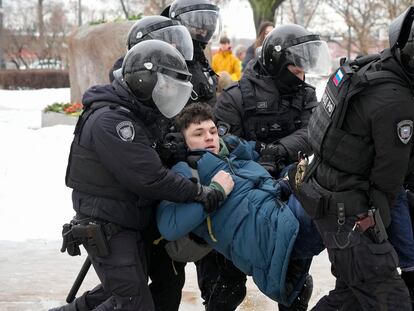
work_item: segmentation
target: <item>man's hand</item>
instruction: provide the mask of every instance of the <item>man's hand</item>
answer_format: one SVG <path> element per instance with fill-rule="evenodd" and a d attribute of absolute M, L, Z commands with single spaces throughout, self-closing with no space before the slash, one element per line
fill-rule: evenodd
<path fill-rule="evenodd" d="M 233 189 L 234 183 L 232 177 L 227 172 L 223 171 L 219 171 L 213 178 L 210 186 L 206 186 L 199 184 L 199 190 L 197 195 L 195 201 L 202 203 L 204 206 L 204 210 L 208 213 L 214 212 L 219 206 L 219 205 Z"/>
<path fill-rule="evenodd" d="M 226 195 L 227 197 L 232 190 L 234 186 L 234 182 L 230 174 L 222 170 L 221 170 L 212 178 L 212 182 L 218 183 L 221 186 L 225 193 L 225 197 Z"/>

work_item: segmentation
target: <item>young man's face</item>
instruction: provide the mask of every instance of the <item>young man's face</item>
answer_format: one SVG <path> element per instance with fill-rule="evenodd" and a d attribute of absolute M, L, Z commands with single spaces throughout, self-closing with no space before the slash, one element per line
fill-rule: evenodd
<path fill-rule="evenodd" d="M 219 138 L 217 128 L 215 124 L 212 120 L 208 120 L 198 123 L 191 123 L 183 132 L 184 137 L 187 145 L 190 150 L 201 149 L 207 149 L 215 154 L 219 154 Z"/>

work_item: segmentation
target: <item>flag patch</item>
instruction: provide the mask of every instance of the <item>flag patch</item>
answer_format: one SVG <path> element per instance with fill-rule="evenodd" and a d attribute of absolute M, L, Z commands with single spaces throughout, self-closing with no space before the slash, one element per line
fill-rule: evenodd
<path fill-rule="evenodd" d="M 334 81 L 335 86 L 338 86 L 343 78 L 343 73 L 339 68 L 338 70 L 333 78 L 333 83 Z"/>

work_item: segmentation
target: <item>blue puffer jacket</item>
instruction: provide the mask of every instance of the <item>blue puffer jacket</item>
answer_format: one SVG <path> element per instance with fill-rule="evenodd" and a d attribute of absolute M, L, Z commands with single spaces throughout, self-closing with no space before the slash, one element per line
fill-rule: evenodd
<path fill-rule="evenodd" d="M 205 151 L 196 163 L 201 184 L 209 185 L 212 177 L 220 170 L 228 171 L 232 175 L 235 185 L 233 190 L 217 211 L 211 214 L 212 231 L 217 241 L 213 241 L 209 233 L 206 221 L 207 215 L 199 203 L 182 204 L 163 201 L 157 210 L 157 221 L 160 232 L 168 240 L 175 240 L 183 236 L 191 231 L 204 239 L 214 248 L 230 260 L 244 273 L 251 276 L 258 287 L 265 295 L 281 303 L 290 304 L 302 286 L 303 282 L 299 282 L 288 293 L 285 286 L 286 275 L 290 256 L 299 228 L 298 222 L 287 205 L 279 201 L 280 185 L 274 181 L 265 169 L 253 160 L 257 158 L 257 154 L 249 143 L 233 136 L 225 138 L 226 143 L 232 150 L 228 157 L 221 157 Z M 174 171 L 187 177 L 192 177 L 192 171 L 188 164 L 183 161 L 173 167 Z"/>

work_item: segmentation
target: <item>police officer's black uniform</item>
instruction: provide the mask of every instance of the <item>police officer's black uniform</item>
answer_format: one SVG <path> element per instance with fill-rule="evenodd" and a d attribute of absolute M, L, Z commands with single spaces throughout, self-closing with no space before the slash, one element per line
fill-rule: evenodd
<path fill-rule="evenodd" d="M 205 45 L 206 44 L 199 41 L 193 40 L 194 52 L 194 56 L 193 60 L 187 62 L 188 69 L 192 75 L 191 83 L 193 84 L 193 91 L 189 101 L 189 103 L 198 102 L 203 102 L 207 103 L 213 107 L 216 102 L 217 76 L 212 69 L 204 53 Z"/>
<path fill-rule="evenodd" d="M 156 150 L 160 137 L 160 130 L 157 124 L 157 120 L 176 115 L 186 103 L 192 90 L 187 69 L 182 55 L 169 44 L 156 40 L 139 43 L 127 53 L 121 69 L 115 74 L 115 79 L 112 85 L 93 87 L 86 92 L 83 99 L 84 111 L 77 124 L 69 158 L 66 180 L 67 185 L 74 189 L 72 199 L 78 222 L 102 224 L 113 231 L 105 233 L 109 248 L 109 255 L 92 253 L 89 243 L 84 243 L 96 272 L 102 283 L 93 290 L 84 294 L 73 303 L 55 310 L 91 310 L 95 308 L 102 310 L 155 310 L 153 302 L 147 283 L 146 262 L 142 230 L 146 229 L 153 216 L 154 208 L 159 200 L 170 200 L 180 202 L 201 201 L 207 207 L 209 203 L 216 202 L 217 191 L 211 192 L 214 197 L 208 197 L 208 189 L 173 173 L 163 166 Z M 162 93 L 172 89 L 176 89 L 176 95 Z M 200 199 L 201 192 L 205 194 L 204 199 Z M 178 81 L 176 86 L 170 81 Z"/>
<path fill-rule="evenodd" d="M 332 272 L 336 279 L 335 289 L 320 300 L 313 310 L 412 310 L 407 290 L 397 272 L 398 258 L 392 246 L 388 241 L 382 221 L 387 226 L 390 220 L 389 209 L 400 190 L 410 162 L 414 115 L 414 96 L 413 80 L 401 64 L 399 52 L 406 40 L 399 37 L 397 45 L 391 42 L 392 49 L 386 49 L 381 54 L 380 59 L 363 66 L 351 80 L 347 80 L 349 69 L 346 64 L 335 72 L 330 78 L 321 103 L 312 115 L 309 125 L 309 139 L 315 153 L 315 159 L 308 168 L 303 182 L 297 182 L 294 186 L 304 207 L 313 217 L 328 250 L 329 258 L 332 264 Z M 365 82 L 365 87 L 353 97 L 347 97 L 357 89 L 359 81 Z M 411 28 L 411 23 L 414 17 L 414 6 L 409 13 L 403 16 L 410 16 L 405 25 Z M 340 90 L 350 81 L 350 87 L 345 93 Z M 399 24 L 400 29 L 404 19 L 400 17 Z"/>
<path fill-rule="evenodd" d="M 141 19 L 132 26 L 127 37 L 127 49 L 131 48 L 138 43 L 145 40 L 158 39 L 174 45 L 184 56 L 188 69 L 191 74 L 191 82 L 193 86 L 193 90 L 187 103 L 204 102 L 214 106 L 216 99 L 217 76 L 211 68 L 203 51 L 213 32 L 209 31 L 203 36 L 199 36 L 194 32 L 190 33 L 186 30 L 187 34 L 183 33 L 180 27 L 185 28 L 181 24 L 188 26 L 188 14 L 196 14 L 197 10 L 201 9 L 200 20 L 192 19 L 192 23 L 201 22 L 199 26 L 203 28 L 204 23 L 210 23 L 205 28 L 215 29 L 218 11 L 218 7 L 206 0 L 194 1 L 184 1 L 178 0 L 164 10 L 161 16 L 148 16 Z M 160 236 L 155 221 L 152 221 L 150 227 L 146 230 L 145 239 L 149 248 L 148 272 L 151 279 L 150 288 L 156 308 L 165 311 L 178 311 L 185 279 L 185 263 L 172 261 L 164 249 L 165 240 L 159 240 Z M 170 167 L 174 165 L 187 151 L 183 141 L 173 141 L 177 148 L 172 152 L 161 146 L 157 151 L 164 165 Z M 175 131 L 173 122 L 163 119 L 158 119 L 157 123 L 162 133 L 160 137 L 165 142 L 165 135 Z M 113 71 L 122 67 L 123 56 L 115 62 L 109 74 L 110 81 L 114 80 Z M 171 6 L 179 14 L 174 14 L 174 19 L 169 19 Z M 209 19 L 203 20 L 205 13 Z M 188 6 L 191 11 L 186 11 Z"/>
<path fill-rule="evenodd" d="M 293 62 L 280 58 L 275 62 L 272 55 L 275 45 L 280 44 L 284 49 L 291 45 L 305 42 L 310 39 L 319 40 L 301 27 L 295 25 L 285 28 L 275 28 L 268 36 L 263 46 L 261 58 L 249 62 L 240 81 L 224 90 L 219 97 L 214 111 L 218 124 L 219 132 L 223 134 L 229 132 L 249 140 L 255 140 L 262 156 L 260 161 L 268 170 L 277 175 L 283 167 L 297 161 L 298 151 L 309 154 L 311 149 L 307 139 L 307 124 L 313 108 L 317 105 L 316 93 L 313 87 L 305 83 L 288 70 L 287 66 Z M 234 275 L 233 279 L 229 278 L 226 282 L 237 284 L 238 293 L 244 298 L 245 290 L 240 290 L 240 286 L 245 284 L 245 276 L 230 263 L 227 270 L 232 269 Z M 302 38 L 301 40 L 289 42 L 292 38 Z M 280 305 L 279 308 L 285 310 L 286 307 Z M 310 262 L 303 265 L 309 266 Z"/>
<path fill-rule="evenodd" d="M 179 307 L 183 288 L 185 280 L 185 263 L 173 261 L 168 255 L 164 248 L 166 241 L 160 238 L 160 234 L 156 225 L 154 216 L 151 221 L 149 226 L 144 233 L 144 237 L 148 250 L 148 274 L 151 280 L 149 287 L 157 310 L 170 311 L 177 311 Z M 192 80 L 193 88 L 199 88 L 198 84 L 194 85 L 194 81 L 200 73 L 193 67 L 200 68 L 202 66 L 195 61 L 193 41 L 187 29 L 176 20 L 172 20 L 168 18 L 168 14 L 165 16 L 146 16 L 137 21 L 130 29 L 127 38 L 127 46 L 128 50 L 137 44 L 142 41 L 156 39 L 172 44 L 181 52 L 186 60 L 188 68 L 192 76 Z M 167 144 L 166 137 L 173 129 L 173 121 L 165 118 L 161 115 L 154 119 L 154 123 L 159 130 L 159 143 L 156 150 L 164 166 L 169 167 L 175 164 L 177 159 L 184 156 L 185 151 L 178 145 L 185 145 L 184 142 L 173 142 L 175 146 L 168 144 L 171 148 L 166 148 Z M 115 62 L 109 74 L 110 81 L 114 80 L 113 72 L 121 67 L 124 57 L 123 56 Z M 155 202 L 153 208 L 154 210 L 159 202 Z M 194 92 L 192 92 L 192 97 L 194 97 Z M 189 101 L 192 101 L 191 96 Z"/>

